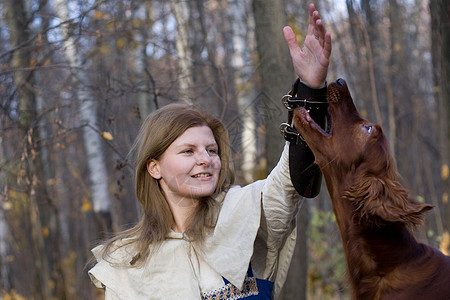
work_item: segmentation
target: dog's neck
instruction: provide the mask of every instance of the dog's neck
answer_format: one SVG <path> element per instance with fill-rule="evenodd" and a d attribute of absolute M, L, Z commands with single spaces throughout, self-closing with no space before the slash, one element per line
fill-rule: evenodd
<path fill-rule="evenodd" d="M 414 236 L 406 226 L 400 223 L 388 223 L 381 225 L 376 225 L 358 224 L 358 221 L 354 218 L 356 208 L 355 204 L 343 198 L 342 187 L 343 183 L 335 179 L 341 177 L 335 176 L 329 176 L 325 173 L 323 173 L 329 189 L 334 211 L 343 242 L 346 258 L 349 278 L 353 287 L 354 299 L 377 299 L 377 296 L 386 284 L 381 283 L 385 278 L 389 278 L 389 274 L 396 273 L 401 265 L 427 250 L 415 240 Z"/>
<path fill-rule="evenodd" d="M 369 276 L 373 275 L 384 276 L 402 264 L 412 259 L 420 249 L 419 243 L 415 239 L 413 235 L 401 224 L 387 224 L 379 226 L 373 224 L 368 226 L 355 225 L 352 229 L 347 228 L 349 244 L 359 246 L 348 249 L 349 253 L 349 265 L 353 266 L 357 265 L 362 267 L 355 271 L 354 277 Z M 365 264 L 360 264 L 362 260 Z M 358 280 L 361 278 L 354 278 Z"/>

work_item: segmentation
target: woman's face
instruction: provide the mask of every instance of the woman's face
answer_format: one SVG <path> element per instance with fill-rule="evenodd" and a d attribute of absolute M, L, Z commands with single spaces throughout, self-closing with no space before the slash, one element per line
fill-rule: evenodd
<path fill-rule="evenodd" d="M 154 179 L 159 179 L 161 187 L 170 201 L 174 201 L 179 204 L 188 200 L 212 195 L 216 189 L 221 168 L 221 161 L 218 152 L 218 147 L 211 129 L 207 126 L 190 127 L 172 143 L 158 160 L 152 160 L 147 167 L 150 174 Z"/>

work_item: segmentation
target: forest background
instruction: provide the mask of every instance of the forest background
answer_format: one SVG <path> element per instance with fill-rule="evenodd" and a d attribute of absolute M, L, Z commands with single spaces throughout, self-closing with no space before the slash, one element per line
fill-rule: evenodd
<path fill-rule="evenodd" d="M 142 120 L 154 109 L 173 102 L 189 103 L 220 118 L 230 132 L 237 183 L 243 185 L 266 176 L 278 159 L 284 142 L 278 127 L 288 116 L 280 101 L 295 79 L 287 46 L 282 36 L 282 27 L 287 24 L 293 27 L 299 41 L 303 42 L 308 21 L 307 0 L 194 0 L 190 1 L 138 0 L 0 0 L 0 299 L 103 299 L 102 291 L 94 288 L 86 273 L 86 264 L 90 257 L 90 248 L 107 233 L 116 232 L 135 224 L 140 215 L 133 184 L 133 164 L 127 156 Z M 333 40 L 333 51 L 328 80 L 333 81 L 339 77 L 346 78 L 358 108 L 363 116 L 383 126 L 411 197 L 435 205 L 424 226 L 416 231 L 417 238 L 448 253 L 450 220 L 449 189 L 450 98 L 448 80 L 450 72 L 450 4 L 448 0 L 343 0 L 339 1 L 319 0 L 316 5 Z M 344 257 L 328 194 L 324 185 L 320 196 L 306 201 L 299 213 L 299 240 L 282 299 L 348 299 Z"/>

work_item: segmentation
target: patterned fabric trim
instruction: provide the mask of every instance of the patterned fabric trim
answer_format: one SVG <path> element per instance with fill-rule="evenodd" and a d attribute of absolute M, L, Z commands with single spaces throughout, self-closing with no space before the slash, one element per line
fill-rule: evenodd
<path fill-rule="evenodd" d="M 251 296 L 258 295 L 258 290 L 256 278 L 252 278 L 246 277 L 244 281 L 243 289 L 241 291 L 236 287 L 230 283 L 229 283 L 222 287 L 208 292 L 204 292 L 201 296 L 203 300 L 220 300 L 224 299 L 231 300 L 240 299 Z"/>

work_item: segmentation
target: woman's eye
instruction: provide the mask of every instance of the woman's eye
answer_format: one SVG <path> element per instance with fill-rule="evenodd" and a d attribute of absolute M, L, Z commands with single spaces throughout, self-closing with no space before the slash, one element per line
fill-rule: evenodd
<path fill-rule="evenodd" d="M 193 152 L 193 150 L 191 149 L 187 149 L 183 151 L 183 153 L 188 154 L 194 153 Z"/>
<path fill-rule="evenodd" d="M 216 149 L 210 149 L 207 151 L 211 154 L 215 154 L 214 155 L 218 154 L 218 150 Z"/>

